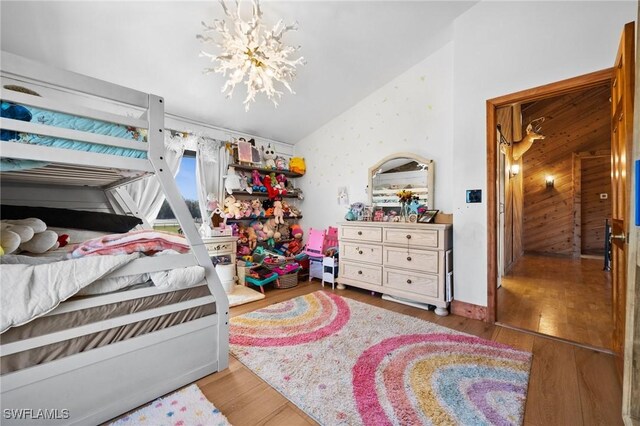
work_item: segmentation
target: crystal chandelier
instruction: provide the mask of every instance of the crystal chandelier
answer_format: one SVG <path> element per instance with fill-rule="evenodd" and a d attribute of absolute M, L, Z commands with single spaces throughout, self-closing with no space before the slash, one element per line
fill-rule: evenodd
<path fill-rule="evenodd" d="M 271 30 L 267 30 L 262 22 L 262 13 L 258 0 L 252 0 L 252 15 L 249 21 L 242 20 L 239 13 L 240 6 L 237 1 L 234 13 L 229 11 L 224 0 L 220 0 L 223 9 L 230 22 L 228 27 L 224 20 L 215 20 L 212 27 L 203 22 L 204 34 L 196 36 L 203 42 L 212 42 L 221 48 L 222 52 L 217 55 L 202 51 L 200 55 L 210 58 L 211 62 L 217 62 L 217 67 L 204 69 L 206 73 L 217 72 L 229 77 L 221 90 L 230 99 L 237 83 L 244 82 L 247 87 L 247 95 L 243 102 L 247 112 L 257 93 L 263 93 L 277 106 L 277 100 L 281 98 L 282 91 L 277 90 L 274 84 L 279 81 L 291 94 L 295 94 L 289 83 L 296 77 L 296 66 L 305 64 L 302 56 L 296 59 L 289 58 L 300 48 L 284 45 L 281 40 L 286 31 L 297 30 L 297 24 L 285 26 L 281 19 Z M 216 32 L 220 37 L 219 41 L 208 35 Z"/>

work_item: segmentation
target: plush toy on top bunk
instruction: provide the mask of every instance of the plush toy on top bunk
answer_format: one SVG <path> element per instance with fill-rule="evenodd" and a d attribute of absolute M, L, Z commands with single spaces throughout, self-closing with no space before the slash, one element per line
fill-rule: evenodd
<path fill-rule="evenodd" d="M 59 235 L 55 232 L 47 229 L 46 225 L 42 220 L 35 218 L 17 220 L 4 220 L 0 221 L 0 255 L 9 254 L 16 252 L 27 252 L 35 254 L 41 254 L 50 250 L 54 250 L 67 244 L 69 236 L 66 234 Z"/>

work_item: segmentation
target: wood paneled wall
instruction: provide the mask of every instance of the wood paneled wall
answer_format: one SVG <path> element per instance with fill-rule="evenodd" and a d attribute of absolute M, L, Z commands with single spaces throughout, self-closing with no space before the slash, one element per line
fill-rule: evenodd
<path fill-rule="evenodd" d="M 574 171 L 574 154 L 591 152 L 595 153 L 610 150 L 610 88 L 608 84 L 556 97 L 550 98 L 522 105 L 522 124 L 524 129 L 530 121 L 540 117 L 545 117 L 541 132 L 547 139 L 535 142 L 530 150 L 523 156 L 524 198 L 524 251 L 570 256 L 579 253 L 581 232 L 574 228 L 582 226 L 574 202 L 581 199 Z M 554 187 L 548 188 L 545 183 L 545 178 L 548 174 L 554 177 Z M 610 163 L 610 158 L 598 157 L 604 163 Z M 609 207 L 603 205 L 602 209 L 610 215 Z M 598 236 L 586 238 L 590 241 L 598 241 Z"/>
<path fill-rule="evenodd" d="M 508 272 L 510 268 L 523 254 L 523 173 L 511 177 L 510 169 L 513 164 L 519 165 L 522 171 L 522 158 L 514 162 L 507 154 L 505 158 L 504 177 L 504 233 L 503 250 L 504 272 Z M 496 119 L 501 128 L 501 132 L 505 139 L 510 142 L 521 139 L 521 120 L 520 107 L 518 105 L 499 108 L 496 113 Z"/>
<path fill-rule="evenodd" d="M 610 156 L 581 157 L 581 168 L 580 172 L 581 178 L 581 254 L 604 255 L 605 230 L 605 219 L 610 218 L 612 209 L 611 198 L 611 163 Z M 607 199 L 601 199 L 599 194 L 607 194 Z"/>

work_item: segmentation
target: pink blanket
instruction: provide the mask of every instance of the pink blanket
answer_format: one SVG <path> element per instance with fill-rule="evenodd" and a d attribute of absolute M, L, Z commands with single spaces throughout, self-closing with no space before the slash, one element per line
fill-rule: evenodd
<path fill-rule="evenodd" d="M 69 257 L 76 258 L 85 256 L 102 255 L 131 254 L 137 252 L 152 254 L 159 251 L 171 249 L 181 253 L 189 252 L 190 248 L 185 238 L 181 235 L 151 230 L 144 230 L 140 231 L 134 231 L 122 234 L 116 234 L 108 235 L 86 241 L 74 247 Z"/>

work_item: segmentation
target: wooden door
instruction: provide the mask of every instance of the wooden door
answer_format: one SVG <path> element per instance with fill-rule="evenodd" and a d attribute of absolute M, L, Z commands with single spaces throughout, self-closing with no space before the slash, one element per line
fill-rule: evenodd
<path fill-rule="evenodd" d="M 633 111 L 634 77 L 635 68 L 634 59 L 635 50 L 634 43 L 634 23 L 625 24 L 613 70 L 612 91 L 612 196 L 612 261 L 613 339 L 613 350 L 616 355 L 618 371 L 622 377 L 626 313 L 627 261 L 628 237 L 630 221 L 629 214 L 630 190 L 631 182 L 627 178 L 631 173 L 632 158 L 631 154 L 633 131 Z"/>

